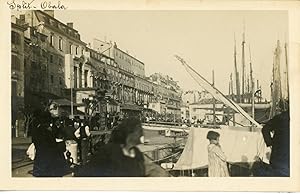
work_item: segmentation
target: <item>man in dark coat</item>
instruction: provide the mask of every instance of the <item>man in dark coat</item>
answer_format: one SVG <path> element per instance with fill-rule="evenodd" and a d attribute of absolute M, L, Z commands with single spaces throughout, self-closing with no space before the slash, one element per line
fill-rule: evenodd
<path fill-rule="evenodd" d="M 62 170 L 61 155 L 58 148 L 52 129 L 51 124 L 52 119 L 50 113 L 45 111 L 36 112 L 37 124 L 32 133 L 32 142 L 34 143 L 36 151 L 36 155 L 34 160 L 33 171 L 33 176 L 40 177 L 56 177 L 65 175 Z"/>
<path fill-rule="evenodd" d="M 262 130 L 263 137 L 265 142 L 267 146 L 272 146 L 272 149 L 270 159 L 270 164 L 271 168 L 269 173 L 266 175 L 271 176 L 289 176 L 290 172 L 290 121 L 289 110 L 286 110 L 272 118 L 271 120 L 266 123 Z"/>
<path fill-rule="evenodd" d="M 76 130 L 73 125 L 73 121 L 70 119 L 66 119 L 65 121 L 65 125 L 62 130 L 64 135 L 64 139 L 67 140 L 72 140 L 76 141 L 77 139 L 75 135 L 75 132 Z"/>

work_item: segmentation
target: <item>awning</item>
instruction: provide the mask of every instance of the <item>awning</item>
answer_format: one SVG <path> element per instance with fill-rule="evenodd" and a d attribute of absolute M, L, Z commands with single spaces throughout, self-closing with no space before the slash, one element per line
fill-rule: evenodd
<path fill-rule="evenodd" d="M 109 99 L 108 102 L 110 105 L 116 105 L 116 107 L 119 103 L 115 100 L 113 99 Z"/>
<path fill-rule="evenodd" d="M 121 104 L 121 105 L 120 109 L 123 110 L 128 110 L 141 111 L 142 109 L 143 108 L 139 106 L 134 104 Z"/>
<path fill-rule="evenodd" d="M 51 103 L 57 104 L 57 106 L 71 106 L 71 101 L 70 101 L 66 99 L 55 99 L 51 101 L 53 102 Z M 73 106 L 79 106 L 77 104 L 73 102 Z"/>

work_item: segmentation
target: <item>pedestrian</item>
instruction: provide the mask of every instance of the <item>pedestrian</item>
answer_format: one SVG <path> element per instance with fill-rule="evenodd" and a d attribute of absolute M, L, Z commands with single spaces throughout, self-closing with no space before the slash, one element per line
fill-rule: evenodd
<path fill-rule="evenodd" d="M 208 176 L 211 177 L 228 177 L 229 175 L 229 173 L 227 165 L 226 157 L 220 146 L 219 142 L 220 134 L 217 132 L 213 131 L 209 131 L 207 134 L 207 138 L 210 142 L 208 146 Z"/>
<path fill-rule="evenodd" d="M 289 156 L 290 152 L 290 124 L 289 126 L 290 119 L 288 107 L 288 103 L 283 101 L 279 101 L 279 114 L 275 116 L 265 124 L 262 130 L 263 137 L 265 142 L 268 147 L 272 146 L 271 154 L 269 163 L 271 168 L 265 168 L 269 170 L 263 172 L 266 174 L 263 176 L 277 176 L 284 177 L 289 176 L 290 172 L 290 160 Z"/>
<path fill-rule="evenodd" d="M 52 132 L 54 135 L 56 143 L 57 149 L 57 155 L 52 161 L 54 166 L 55 166 L 54 170 L 57 171 L 54 173 L 58 176 L 62 176 L 66 174 L 68 170 L 67 160 L 66 159 L 64 154 L 66 151 L 66 145 L 64 136 L 63 125 L 63 120 L 58 118 L 54 120 L 54 124 L 52 126 Z"/>
<path fill-rule="evenodd" d="M 58 177 L 63 175 L 57 171 L 58 166 L 56 162 L 52 162 L 57 160 L 59 156 L 59 152 L 52 129 L 51 124 L 52 119 L 51 114 L 47 111 L 43 111 L 39 110 L 35 112 L 35 116 L 37 120 L 37 125 L 32 132 L 32 141 L 35 145 L 36 153 L 34 160 L 33 167 L 33 176 L 38 177 Z"/>
<path fill-rule="evenodd" d="M 64 138 L 67 142 L 67 140 L 71 140 L 76 141 L 77 139 L 75 135 L 76 128 L 75 130 L 74 124 L 72 120 L 68 118 L 66 118 L 65 121 L 65 125 L 62 130 L 63 130 Z"/>
<path fill-rule="evenodd" d="M 90 162 L 80 170 L 78 176 L 105 177 L 142 177 L 146 176 L 150 174 L 147 169 L 151 168 L 152 172 L 155 172 L 157 176 L 165 176 L 169 175 L 161 168 L 154 167 L 153 163 L 148 162 L 149 160 L 145 159 L 143 153 L 138 149 L 137 145 L 143 143 L 144 136 L 142 127 L 141 122 L 138 118 L 125 118 L 119 125 L 114 128 L 112 133 L 111 142 L 101 147 L 98 152 L 93 155 Z"/>
<path fill-rule="evenodd" d="M 91 138 L 90 128 L 87 120 L 86 119 L 83 123 L 83 126 L 81 126 L 80 131 L 81 147 L 81 157 L 83 166 L 87 162 L 88 158 L 89 150 L 90 152 L 91 141 L 90 136 Z"/>
<path fill-rule="evenodd" d="M 85 120 L 81 123 L 83 124 L 80 124 L 75 133 L 75 135 L 77 138 L 78 145 L 79 151 L 79 157 L 82 165 L 83 165 L 87 162 L 88 152 L 89 154 L 90 139 L 90 135 L 91 135 L 89 126 L 87 120 Z"/>

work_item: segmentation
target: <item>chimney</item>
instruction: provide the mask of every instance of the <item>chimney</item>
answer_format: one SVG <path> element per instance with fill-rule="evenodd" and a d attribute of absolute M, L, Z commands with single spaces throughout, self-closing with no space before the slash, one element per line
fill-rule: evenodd
<path fill-rule="evenodd" d="M 11 15 L 11 23 L 17 24 L 15 23 L 17 23 L 17 19 L 15 15 Z"/>
<path fill-rule="evenodd" d="M 52 17 L 54 17 L 54 10 L 44 10 L 45 13 Z"/>
<path fill-rule="evenodd" d="M 25 14 L 21 14 L 20 16 L 20 20 L 24 25 L 25 21 Z"/>
<path fill-rule="evenodd" d="M 68 22 L 67 25 L 68 27 L 73 28 L 73 22 Z"/>

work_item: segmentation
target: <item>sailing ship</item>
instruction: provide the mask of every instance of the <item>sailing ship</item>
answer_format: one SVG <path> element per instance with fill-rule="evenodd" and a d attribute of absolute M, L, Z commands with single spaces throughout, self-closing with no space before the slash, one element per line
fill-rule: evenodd
<path fill-rule="evenodd" d="M 277 113 L 277 108 L 278 110 L 279 103 L 283 103 L 283 109 L 287 111 L 289 104 L 288 105 L 289 97 L 289 88 L 288 67 L 288 49 L 287 44 L 286 42 L 284 46 L 285 54 L 285 66 L 281 66 L 281 55 L 282 51 L 281 49 L 280 42 L 278 39 L 277 44 L 274 53 L 273 63 L 272 76 L 272 81 L 270 86 L 271 88 L 271 109 L 269 117 L 270 118 L 274 117 Z"/>
<path fill-rule="evenodd" d="M 255 81 L 253 74 L 253 68 L 251 56 L 251 49 L 249 44 L 249 70 L 247 74 L 247 69 L 245 55 L 245 47 L 246 43 L 245 36 L 245 31 L 243 32 L 242 49 L 242 56 L 241 60 L 242 64 L 241 76 L 238 70 L 237 60 L 236 41 L 234 35 L 234 74 L 230 74 L 229 89 L 229 98 L 233 100 L 238 104 L 249 114 L 258 122 L 262 122 L 269 119 L 269 115 L 271 106 L 271 103 L 266 100 L 267 99 L 263 100 L 262 95 L 262 88 L 259 83 L 259 79 Z M 235 80 L 234 82 L 233 77 Z"/>

